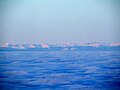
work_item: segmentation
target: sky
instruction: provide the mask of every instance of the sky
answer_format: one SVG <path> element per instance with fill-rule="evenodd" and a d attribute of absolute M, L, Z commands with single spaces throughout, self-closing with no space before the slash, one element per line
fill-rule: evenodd
<path fill-rule="evenodd" d="M 105 43 L 114 42 L 120 42 L 120 17 L 119 19 L 120 13 L 120 0 L 1 0 L 0 3 L 0 44 L 3 44 L 8 42 L 11 43 L 60 43 L 71 42 L 75 43 L 86 42 L 101 42 Z"/>

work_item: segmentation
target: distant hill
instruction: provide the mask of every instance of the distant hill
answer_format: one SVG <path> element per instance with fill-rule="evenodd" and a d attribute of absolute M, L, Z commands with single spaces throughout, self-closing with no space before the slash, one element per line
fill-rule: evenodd
<path fill-rule="evenodd" d="M 77 44 L 73 43 L 57 44 L 52 45 L 48 44 L 40 43 L 42 44 L 10 44 L 8 43 L 0 47 L 0 51 L 120 51 L 120 43 L 113 43 L 105 45 L 106 44 L 101 44 L 98 42 L 94 42 L 90 43 L 81 43 Z"/>

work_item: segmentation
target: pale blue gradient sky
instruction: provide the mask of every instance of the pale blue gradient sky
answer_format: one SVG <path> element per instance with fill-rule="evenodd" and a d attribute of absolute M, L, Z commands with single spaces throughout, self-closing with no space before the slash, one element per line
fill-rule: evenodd
<path fill-rule="evenodd" d="M 119 36 L 120 32 L 120 26 L 119 28 L 120 20 L 120 1 L 118 0 L 3 0 L 3 3 L 1 0 L 0 21 L 0 26 L 1 24 L 0 31 L 0 43 L 2 44 L 7 42 L 12 43 L 39 43 L 43 42 L 48 43 L 55 43 L 74 42 L 78 43 L 81 42 L 94 42 L 94 41 L 107 43 L 108 42 L 120 42 Z"/>

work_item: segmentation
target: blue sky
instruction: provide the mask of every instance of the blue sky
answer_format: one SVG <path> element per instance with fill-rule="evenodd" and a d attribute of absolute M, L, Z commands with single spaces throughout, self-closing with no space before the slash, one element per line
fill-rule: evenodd
<path fill-rule="evenodd" d="M 94 41 L 106 43 L 111 42 L 120 42 L 119 35 L 120 31 L 119 30 L 120 28 L 119 23 L 120 25 L 120 20 L 119 15 L 120 17 L 120 10 L 119 12 L 120 6 L 120 1 L 118 0 L 3 0 L 3 3 L 1 0 L 0 5 L 1 9 L 0 10 L 0 39 L 0 43 L 2 44 L 7 42 L 12 43 L 42 43 L 40 42 L 49 43 L 56 43 L 73 42 L 77 43 L 82 42 L 96 42 Z"/>

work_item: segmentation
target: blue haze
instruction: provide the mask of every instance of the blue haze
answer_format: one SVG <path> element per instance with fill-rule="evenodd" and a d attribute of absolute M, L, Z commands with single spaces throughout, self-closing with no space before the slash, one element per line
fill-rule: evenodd
<path fill-rule="evenodd" d="M 102 42 L 120 42 L 119 35 L 119 31 L 120 27 L 119 26 L 120 20 L 119 15 L 120 17 L 120 1 L 118 0 L 1 0 L 0 3 L 0 34 L 0 42 L 1 44 L 9 42 L 10 43 L 39 43 L 43 42 L 48 43 L 55 43 L 74 42 L 78 43 L 79 42 L 95 42 L 93 41 Z"/>

